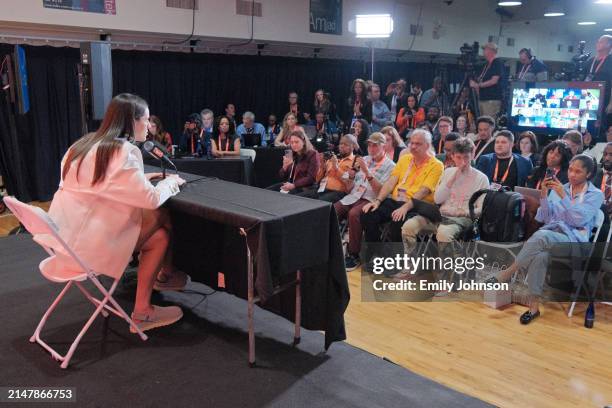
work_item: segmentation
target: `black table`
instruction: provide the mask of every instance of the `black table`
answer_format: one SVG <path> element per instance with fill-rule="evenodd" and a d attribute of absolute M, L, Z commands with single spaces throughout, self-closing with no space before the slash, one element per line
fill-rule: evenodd
<path fill-rule="evenodd" d="M 227 181 L 243 184 L 253 185 L 253 163 L 250 157 L 239 156 L 237 157 L 228 157 L 211 159 L 195 157 L 187 157 L 172 159 L 179 172 L 184 172 L 202 176 L 215 177 Z M 144 159 L 145 164 L 157 166 L 159 162 L 154 158 L 145 156 Z"/>
<path fill-rule="evenodd" d="M 325 331 L 325 349 L 333 342 L 346 339 L 343 315 L 350 299 L 336 214 L 331 204 L 243 185 L 185 174 L 185 178 L 192 181 L 182 187 L 181 193 L 169 200 L 168 205 L 172 217 L 174 236 L 174 262 L 177 267 L 191 275 L 192 279 L 216 288 L 218 272 L 223 272 L 225 279 L 225 291 L 249 300 L 249 307 L 253 298 L 253 288 L 249 284 L 249 279 L 254 273 L 248 258 L 253 255 L 255 267 L 254 289 L 264 307 L 293 321 L 301 319 L 301 325 L 308 329 Z M 294 279 L 296 272 L 300 290 L 275 295 L 275 288 L 286 286 Z M 147 165 L 147 172 L 160 171 Z M 247 245 L 240 229 L 245 232 Z"/>
<path fill-rule="evenodd" d="M 282 158 L 287 147 L 258 147 L 252 149 L 256 151 L 256 156 L 254 164 L 254 170 L 255 176 L 254 185 L 258 187 L 264 188 L 282 181 L 279 174 L 279 171 L 282 165 Z"/>

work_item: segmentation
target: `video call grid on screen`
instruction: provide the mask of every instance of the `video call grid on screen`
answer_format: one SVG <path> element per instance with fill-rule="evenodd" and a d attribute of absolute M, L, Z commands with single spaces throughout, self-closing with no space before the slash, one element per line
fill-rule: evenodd
<path fill-rule="evenodd" d="M 605 84 L 601 82 L 530 83 L 513 83 L 511 95 L 511 129 L 516 130 L 544 129 L 553 133 L 561 133 L 569 129 L 577 129 L 583 131 L 592 128 L 601 115 L 602 99 Z"/>

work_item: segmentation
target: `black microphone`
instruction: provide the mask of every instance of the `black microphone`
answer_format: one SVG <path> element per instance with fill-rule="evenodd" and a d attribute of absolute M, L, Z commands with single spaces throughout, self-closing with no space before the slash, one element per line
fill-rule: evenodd
<path fill-rule="evenodd" d="M 148 140 L 144 142 L 143 146 L 143 150 L 153 157 L 169 165 L 173 168 L 177 168 L 174 164 L 170 159 L 168 154 L 164 146 L 159 143 L 155 141 Z"/>

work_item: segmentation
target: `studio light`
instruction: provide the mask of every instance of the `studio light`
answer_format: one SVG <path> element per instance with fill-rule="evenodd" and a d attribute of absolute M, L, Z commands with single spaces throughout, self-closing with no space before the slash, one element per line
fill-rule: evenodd
<path fill-rule="evenodd" d="M 554 3 L 553 2 L 550 6 L 545 9 L 544 17 L 553 17 L 564 16 L 565 14 L 565 10 L 561 5 Z"/>
<path fill-rule="evenodd" d="M 505 1 L 501 0 L 503 1 L 498 1 L 498 6 L 507 7 L 519 6 L 522 5 L 522 1 Z"/>
<path fill-rule="evenodd" d="M 593 21 L 581 21 L 583 22 L 579 22 L 576 24 L 583 26 L 592 25 L 596 25 L 597 23 Z"/>
<path fill-rule="evenodd" d="M 373 15 L 355 15 L 355 32 L 357 38 L 389 38 L 393 30 L 393 20 L 390 14 L 377 14 Z"/>

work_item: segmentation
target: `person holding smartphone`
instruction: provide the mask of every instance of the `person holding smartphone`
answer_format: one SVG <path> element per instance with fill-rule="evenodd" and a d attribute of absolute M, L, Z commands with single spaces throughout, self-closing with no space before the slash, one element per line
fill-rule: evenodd
<path fill-rule="evenodd" d="M 540 315 L 539 305 L 551 255 L 562 256 L 584 256 L 584 246 L 576 244 L 589 242 L 598 212 L 604 201 L 604 194 L 589 181 L 595 176 L 597 166 L 593 158 L 585 154 L 579 154 L 570 161 L 568 172 L 569 183 L 563 184 L 554 176 L 546 178 L 540 187 L 540 207 L 537 212 L 536 220 L 544 224 L 539 230 L 528 239 L 518 254 L 514 263 L 508 268 L 501 271 L 498 275 L 487 279 L 486 283 L 508 282 L 519 269 L 526 271 L 529 291 L 529 310 L 522 314 L 519 319 L 521 324 L 528 324 Z"/>
<path fill-rule="evenodd" d="M 294 130 L 289 135 L 288 141 L 290 149 L 286 150 L 283 160 L 282 166 L 279 171 L 279 175 L 284 181 L 268 187 L 266 189 L 278 191 L 287 194 L 298 194 L 313 188 L 319 168 L 319 156 L 306 135 L 303 130 Z"/>

